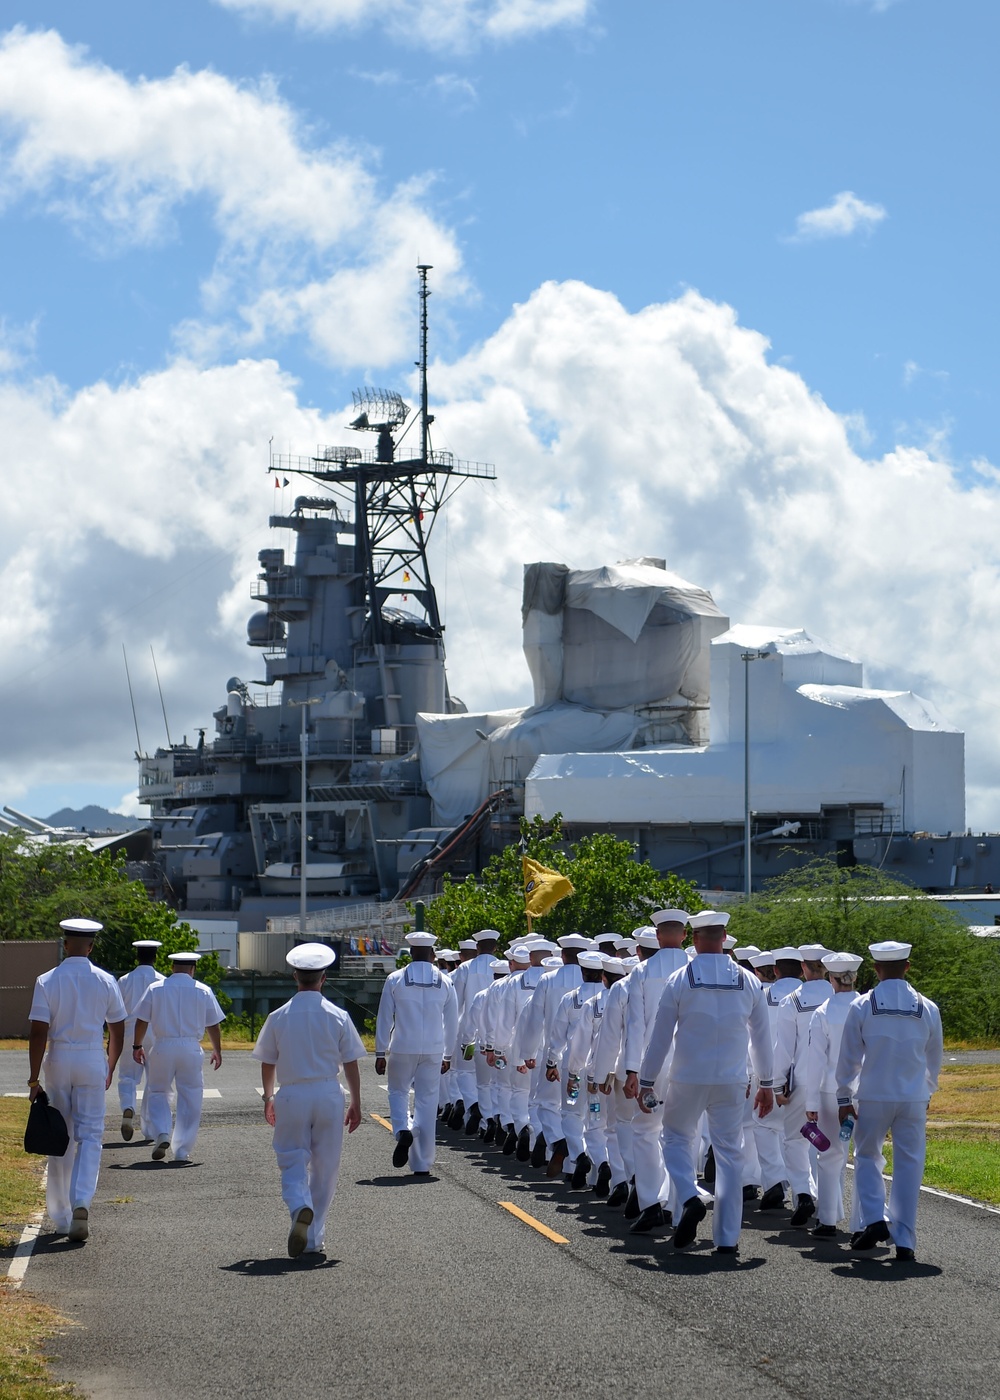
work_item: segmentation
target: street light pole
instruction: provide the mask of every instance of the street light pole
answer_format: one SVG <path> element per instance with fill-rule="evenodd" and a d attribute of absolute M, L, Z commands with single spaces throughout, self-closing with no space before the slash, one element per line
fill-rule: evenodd
<path fill-rule="evenodd" d="M 751 893 L 751 815 L 750 792 L 750 743 L 749 726 L 750 718 L 749 695 L 749 668 L 752 661 L 768 659 L 773 653 L 759 649 L 754 651 L 745 651 L 741 653 L 741 658 L 744 663 L 744 775 L 744 890 L 745 898 L 749 900 Z"/>

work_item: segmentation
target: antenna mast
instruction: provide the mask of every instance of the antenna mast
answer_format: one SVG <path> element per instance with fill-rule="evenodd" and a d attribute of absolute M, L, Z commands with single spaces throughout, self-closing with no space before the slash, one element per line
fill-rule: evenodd
<path fill-rule="evenodd" d="M 127 655 L 124 642 L 122 648 L 128 688 L 136 735 L 137 743 L 137 757 L 141 757 L 143 752 L 139 733 L 133 693 L 127 659 Z"/>
<path fill-rule="evenodd" d="M 155 678 L 157 683 L 158 690 L 164 721 L 168 745 L 171 748 L 172 744 L 163 694 L 152 644 L 150 649 Z"/>
<path fill-rule="evenodd" d="M 419 296 L 420 300 L 420 358 L 418 365 L 420 370 L 421 414 L 421 447 L 420 460 L 425 464 L 428 460 L 430 420 L 428 410 L 428 384 L 427 380 L 428 364 L 428 298 L 430 294 L 427 276 L 433 265 L 418 265 L 418 272 L 420 280 Z"/>

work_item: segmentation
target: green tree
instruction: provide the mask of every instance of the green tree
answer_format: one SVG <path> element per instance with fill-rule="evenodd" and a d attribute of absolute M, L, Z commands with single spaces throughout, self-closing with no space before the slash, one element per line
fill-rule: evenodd
<path fill-rule="evenodd" d="M 681 907 L 693 913 L 703 906 L 693 885 L 672 875 L 663 878 L 646 862 L 635 861 L 633 844 L 606 833 L 592 834 L 567 848 L 562 838 L 561 815 L 547 823 L 540 818 L 521 822 L 521 842 L 511 844 L 491 859 L 478 880 L 471 875 L 456 883 L 446 877 L 442 893 L 427 909 L 426 924 L 444 946 L 454 946 L 483 927 L 497 928 L 503 948 L 527 933 L 521 859 L 523 854 L 567 876 L 576 890 L 532 925 L 551 940 L 577 930 L 591 936 L 606 931 L 628 933 L 636 926 L 647 922 L 651 911 L 662 906 Z"/>
<path fill-rule="evenodd" d="M 24 939 L 59 938 L 59 921 L 69 917 L 87 917 L 103 923 L 104 931 L 95 942 L 93 962 L 118 975 L 137 965 L 132 942 L 139 939 L 156 939 L 163 943 L 157 957 L 157 969 L 169 973 L 168 952 L 197 949 L 198 937 L 168 906 L 151 902 L 142 883 L 128 878 L 123 855 L 93 851 L 82 845 L 66 843 L 38 845 L 25 835 L 14 833 L 0 837 L 0 939 Z M 213 988 L 225 1010 L 230 1002 L 218 989 L 224 972 L 215 952 L 200 957 L 197 978 Z"/>
<path fill-rule="evenodd" d="M 875 981 L 868 944 L 889 940 L 912 944 L 910 982 L 939 1005 L 946 1033 L 953 1038 L 995 1038 L 1000 1035 L 1000 946 L 997 941 L 973 937 L 959 917 L 921 892 L 867 865 L 840 867 L 830 858 L 820 858 L 768 881 L 762 891 L 734 910 L 729 928 L 741 944 L 755 944 L 763 949 L 817 942 L 834 951 L 848 951 L 866 958 L 859 975 L 859 990 L 867 990 Z"/>

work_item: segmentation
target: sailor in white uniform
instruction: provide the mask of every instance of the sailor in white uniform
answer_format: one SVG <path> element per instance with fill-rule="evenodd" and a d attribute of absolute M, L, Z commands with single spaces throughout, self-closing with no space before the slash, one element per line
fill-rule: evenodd
<path fill-rule="evenodd" d="M 748 1043 L 758 1084 L 754 1107 L 765 1116 L 772 1108 L 773 1043 L 762 985 L 723 952 L 724 924 L 701 923 L 692 931 L 697 955 L 667 980 L 640 1074 L 640 1110 L 650 1112 L 656 1100 L 654 1089 L 668 1054 L 673 1053 L 663 1112 L 665 1164 L 683 1206 L 672 1243 L 680 1250 L 692 1244 L 707 1210 L 697 1190 L 695 1171 L 695 1137 L 702 1112 L 707 1112 L 717 1168 L 713 1230 L 717 1254 L 736 1254 L 742 1219 L 742 1163 L 741 1140 Z"/>
<path fill-rule="evenodd" d="M 543 1099 L 552 1088 L 544 1078 L 544 1067 L 540 1061 L 532 1068 L 527 1067 L 519 1056 L 519 1044 L 523 1017 L 526 1013 L 543 974 L 563 964 L 558 944 L 534 934 L 524 942 L 529 950 L 530 966 L 517 980 L 521 986 L 512 994 L 516 1000 L 516 1013 L 509 1049 L 506 1053 L 516 1081 L 527 1085 L 527 1130 L 519 1130 L 516 1150 L 517 1160 L 524 1162 L 531 1161 L 534 1144 L 540 1141 L 538 1166 L 544 1161 L 545 1143 L 541 1127 L 539 1081 L 544 1088 Z"/>
<path fill-rule="evenodd" d="M 845 1021 L 836 1077 L 840 1121 L 856 1114 L 855 1143 L 855 1181 L 862 1227 L 852 1238 L 852 1248 L 865 1251 L 891 1239 L 896 1247 L 896 1259 L 905 1262 L 914 1260 L 917 1208 L 926 1152 L 926 1117 L 930 1096 L 936 1091 L 943 1055 L 943 1037 L 939 1009 L 905 980 L 912 945 L 891 941 L 869 945 L 879 984 L 852 1004 Z M 884 1181 L 881 1165 L 883 1143 L 891 1131 L 893 1147 L 892 1185 L 886 1214 Z M 858 1078 L 857 1107 L 852 1104 L 852 1083 Z"/>
<path fill-rule="evenodd" d="M 299 945 L 286 956 L 299 988 L 291 1000 L 268 1016 L 252 1054 L 261 1064 L 265 1120 L 274 1128 L 273 1145 L 281 1175 L 282 1198 L 292 1217 L 287 1246 L 289 1257 L 324 1252 L 326 1220 L 337 1184 L 345 1125 L 351 1134 L 361 1123 L 361 1106 L 359 1060 L 367 1053 L 347 1013 L 321 995 L 326 969 L 334 959 L 333 949 L 316 943 Z M 342 1068 L 351 1098 L 345 1114 L 343 1089 L 338 1076 Z"/>
<path fill-rule="evenodd" d="M 768 1116 L 754 1115 L 753 1127 L 763 1190 L 757 1209 L 765 1212 L 785 1205 L 785 1185 L 788 1175 L 783 1153 L 784 1133 L 783 1107 L 778 1104 Z M 771 1024 L 773 1045 L 777 1045 L 777 1014 L 781 1001 L 801 986 L 801 961 L 797 948 L 786 946 L 770 952 L 765 952 L 751 958 L 754 971 L 763 983 Z"/>
<path fill-rule="evenodd" d="M 826 1003 L 832 993 L 822 959 L 831 951 L 820 944 L 799 946 L 803 978 L 800 988 L 783 999 L 777 1010 L 774 1076 L 778 1090 L 775 1101 L 783 1108 L 783 1135 L 782 1150 L 793 1201 L 790 1225 L 795 1228 L 803 1227 L 815 1213 L 817 1188 L 816 1179 L 816 1151 L 800 1131 L 806 1122 L 806 1097 L 805 1070 L 809 1041 L 809 1025 L 816 1009 Z"/>
<path fill-rule="evenodd" d="M 89 919 L 62 920 L 64 960 L 56 967 L 37 978 L 29 1014 L 29 1097 L 33 1102 L 39 1090 L 43 1056 L 46 1092 L 50 1102 L 65 1118 L 71 1141 L 64 1156 L 47 1158 L 46 1209 L 58 1234 L 66 1234 L 72 1242 L 85 1242 L 89 1233 L 89 1213 L 98 1180 L 105 1112 L 105 1095 L 122 1051 L 126 1011 L 116 980 L 90 961 L 94 940 L 104 925 Z M 106 1056 L 102 1034 L 106 1023 L 110 1032 Z"/>
<path fill-rule="evenodd" d="M 547 1045 L 546 1079 L 559 1083 L 562 1095 L 561 1118 L 561 1138 L 566 1146 L 563 1162 L 568 1158 L 571 1165 L 568 1183 L 572 1189 L 580 1189 L 587 1185 L 593 1162 L 587 1151 L 586 1140 L 588 1104 L 586 1094 L 582 1090 L 579 1074 L 574 1078 L 568 1064 L 571 1043 L 583 1018 L 588 1002 L 599 997 L 604 990 L 603 974 L 604 958 L 598 951 L 586 950 L 578 953 L 578 963 L 581 973 L 582 983 L 563 995 L 553 1017 Z M 548 1173 L 551 1178 L 557 1175 L 558 1152 L 554 1150 Z"/>
<path fill-rule="evenodd" d="M 439 1086 L 439 1106 L 436 1114 L 447 1122 L 450 1117 L 454 1103 L 454 1068 L 450 1068 L 447 1072 L 441 1075 Z M 440 971 L 451 980 L 452 974 L 459 963 L 461 956 L 457 949 L 446 949 L 436 949 L 435 960 Z M 455 1052 L 455 1046 L 449 1046 L 449 1051 L 452 1056 Z"/>
<path fill-rule="evenodd" d="M 225 1016 L 211 988 L 194 979 L 195 966 L 201 955 L 189 950 L 168 954 L 173 970 L 169 978 L 151 985 L 137 1008 L 133 1057 L 138 1064 L 147 1066 L 147 1084 L 143 1116 L 154 1142 L 152 1160 L 163 1161 L 170 1147 L 177 1162 L 189 1162 L 200 1125 L 203 1103 L 203 1053 L 200 1042 L 207 1031 L 212 1048 L 210 1059 L 216 1072 L 222 1061 L 220 1025 Z M 148 1027 L 155 1036 L 155 1046 L 147 1056 L 143 1045 Z M 176 1115 L 171 1134 L 170 1088 L 176 1088 Z"/>
<path fill-rule="evenodd" d="M 135 1011 L 149 986 L 166 979 L 154 967 L 157 951 L 163 946 L 159 940 L 136 940 L 131 945 L 136 950 L 137 966 L 117 980 L 126 1009 L 125 1044 L 134 1044 Z M 121 1060 L 118 1071 L 118 1090 L 120 1107 L 122 1112 L 121 1135 L 126 1142 L 133 1138 L 139 1087 L 145 1073 L 144 1067 L 136 1063 L 130 1052 Z M 154 1039 L 148 1031 L 145 1043 L 147 1052 L 153 1048 Z"/>
<path fill-rule="evenodd" d="M 405 936 L 413 961 L 386 977 L 376 1019 L 376 1074 L 387 1073 L 390 1118 L 396 1141 L 392 1164 L 400 1168 L 408 1163 L 414 1175 L 428 1176 L 435 1157 L 435 1127 L 439 1077 L 450 1067 L 450 1051 L 456 1040 L 458 1016 L 455 991 L 448 976 L 433 965 L 435 934 L 414 932 Z M 413 1093 L 412 1119 L 409 1108 L 411 1089 Z"/>
<path fill-rule="evenodd" d="M 529 969 L 530 951 L 523 943 L 510 947 L 506 960 L 508 975 L 497 980 L 489 990 L 483 1024 L 487 1062 L 494 1074 L 495 1106 L 497 1123 L 496 1140 L 506 1155 L 514 1155 L 522 1128 L 527 1135 L 529 1079 L 526 1073 L 518 1074 L 511 1062 L 511 1049 L 517 1016 L 531 995 L 530 989 L 525 989 L 521 979 Z"/>
<path fill-rule="evenodd" d="M 596 1053 L 608 1001 L 614 986 L 624 979 L 627 971 L 621 959 L 605 954 L 602 958 L 604 983 L 597 995 L 586 1002 L 576 1027 L 571 1036 L 564 1062 L 568 1076 L 574 1076 L 580 1084 L 586 1083 L 587 1099 L 585 1135 L 586 1153 L 593 1166 L 589 1182 L 599 1200 L 608 1198 L 613 1184 L 625 1183 L 627 1179 L 617 1140 L 614 1095 L 602 1093 L 596 1077 Z"/>
<path fill-rule="evenodd" d="M 837 1225 L 844 1215 L 843 1183 L 851 1138 L 841 1139 L 836 1087 L 836 1071 L 844 1025 L 849 1010 L 857 996 L 855 986 L 857 971 L 863 960 L 860 956 L 846 952 L 826 954 L 822 960 L 830 979 L 832 994 L 811 1016 L 809 1028 L 809 1042 L 805 1065 L 805 1099 L 807 1120 L 816 1124 L 830 1141 L 830 1147 L 817 1155 L 817 1224 L 811 1233 L 818 1238 L 834 1238 L 837 1234 Z M 857 1227 L 861 1221 L 852 1210 L 852 1219 Z M 858 1084 L 850 1085 L 853 1099 Z M 857 1206 L 857 1192 L 852 1198 Z"/>
<path fill-rule="evenodd" d="M 515 1044 L 515 1062 L 533 1072 L 532 1083 L 540 1128 L 532 1147 L 531 1164 L 537 1167 L 557 1161 L 552 1175 L 558 1175 L 569 1148 L 561 1135 L 561 1092 L 558 1079 L 550 1080 L 547 1074 L 545 1053 L 550 1037 L 552 1025 L 561 998 L 569 991 L 582 984 L 582 974 L 577 962 L 578 955 L 590 947 L 589 940 L 579 933 L 574 933 L 558 938 L 562 965 L 548 970 L 539 980 L 531 999 L 519 1019 Z"/>
<path fill-rule="evenodd" d="M 627 1218 L 633 1219 L 640 1214 L 635 1186 L 630 1186 L 635 1174 L 633 1147 L 634 1132 L 633 1126 L 638 1107 L 636 1101 L 625 1096 L 625 1035 L 629 991 L 636 968 L 660 948 L 652 925 L 635 928 L 632 939 L 620 941 L 618 947 L 623 956 L 632 947 L 636 957 L 622 957 L 626 975 L 611 987 L 605 1007 L 594 1057 L 594 1075 L 603 1095 L 614 1098 L 614 1123 L 619 1153 L 625 1174 L 621 1181 L 613 1180 L 607 1204 L 614 1208 L 625 1205 Z M 639 945 L 638 940 L 644 933 L 652 935 L 649 947 Z"/>
<path fill-rule="evenodd" d="M 459 1024 L 458 1047 L 454 1062 L 458 1084 L 458 1100 L 463 1106 L 465 1133 L 469 1136 L 477 1135 L 484 1113 L 479 1101 L 480 1084 L 488 1090 L 490 1077 L 485 1059 L 473 1052 L 467 1056 L 468 1048 L 476 1040 L 465 1023 L 475 996 L 492 983 L 493 975 L 490 964 L 496 959 L 496 949 L 500 936 L 496 929 L 484 928 L 475 933 L 476 955 L 458 966 L 452 978 L 456 994 Z M 457 1113 L 457 1105 L 449 1125 L 456 1130 L 463 1128 L 463 1116 Z"/>
<path fill-rule="evenodd" d="M 635 1101 L 639 1093 L 639 1072 L 657 1014 L 663 990 L 670 976 L 688 964 L 688 954 L 682 947 L 690 920 L 705 920 L 703 915 L 690 916 L 683 909 L 662 909 L 650 916 L 659 948 L 631 974 L 627 1006 L 625 1048 L 625 1096 Z M 666 1222 L 664 1207 L 669 1198 L 670 1185 L 664 1163 L 662 1106 L 670 1067 L 669 1051 L 664 1059 L 655 1093 L 657 1104 L 652 1111 L 634 1117 L 632 1146 L 639 1213 L 631 1227 L 632 1233 L 645 1233 L 663 1226 Z M 712 916 L 724 927 L 730 916 L 713 912 Z M 641 946 L 647 942 L 648 935 L 642 934 L 637 941 Z"/>

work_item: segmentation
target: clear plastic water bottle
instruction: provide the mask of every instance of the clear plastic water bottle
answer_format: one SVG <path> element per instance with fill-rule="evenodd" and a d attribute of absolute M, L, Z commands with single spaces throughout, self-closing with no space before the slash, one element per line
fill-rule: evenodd
<path fill-rule="evenodd" d="M 598 1096 L 595 1094 L 590 1096 L 588 1101 L 589 1113 L 592 1121 L 601 1114 L 601 1104 Z"/>
<path fill-rule="evenodd" d="M 579 1076 L 575 1075 L 570 1075 L 567 1080 L 566 1097 L 568 1103 L 573 1104 L 577 1102 L 579 1095 Z"/>
<path fill-rule="evenodd" d="M 839 1134 L 840 1140 L 844 1142 L 849 1142 L 853 1133 L 856 1121 L 855 1115 L 848 1115 L 841 1124 Z"/>
<path fill-rule="evenodd" d="M 495 1052 L 495 1067 L 498 1069 L 503 1070 L 507 1068 L 508 1062 L 506 1056 L 501 1052 Z"/>
<path fill-rule="evenodd" d="M 647 1111 L 652 1112 L 658 1105 L 658 1101 L 652 1088 L 646 1088 L 641 1091 L 639 1098 L 640 1103 Z"/>

